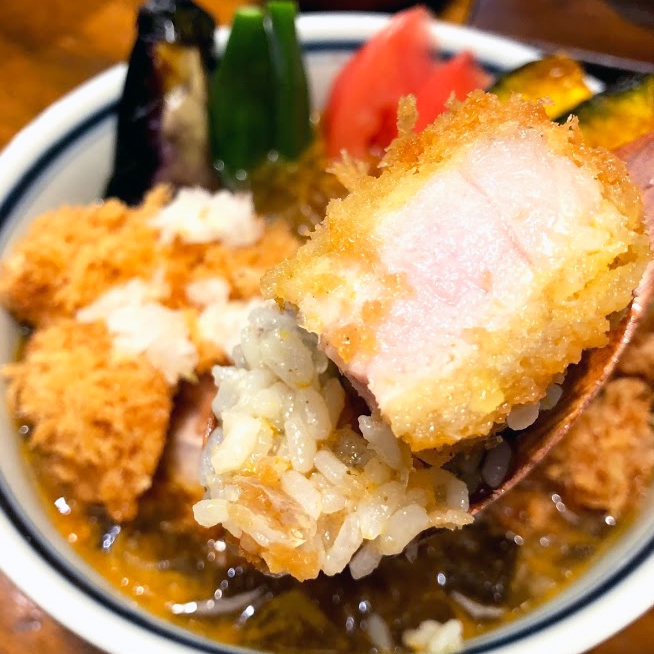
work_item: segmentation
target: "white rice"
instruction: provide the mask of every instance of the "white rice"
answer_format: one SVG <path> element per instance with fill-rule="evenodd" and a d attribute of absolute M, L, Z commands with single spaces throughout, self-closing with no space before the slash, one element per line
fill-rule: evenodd
<path fill-rule="evenodd" d="M 565 373 L 560 373 L 555 377 L 554 382 L 548 389 L 544 398 L 537 402 L 531 404 L 517 405 L 512 408 L 507 418 L 506 426 L 515 431 L 521 431 L 526 429 L 535 423 L 538 418 L 541 411 L 548 411 L 555 407 L 558 402 L 561 398 L 563 393 L 563 389 L 561 385 L 565 379 Z"/>
<path fill-rule="evenodd" d="M 541 400 L 540 405 L 540 410 L 548 410 L 553 409 L 561 398 L 563 393 L 563 388 L 558 384 L 553 384 L 548 390 L 545 397 Z"/>
<path fill-rule="evenodd" d="M 489 450 L 484 459 L 481 469 L 481 476 L 484 481 L 489 487 L 494 489 L 500 486 L 508 472 L 512 455 L 511 447 L 504 439 L 497 446 Z"/>
<path fill-rule="evenodd" d="M 391 652 L 395 649 L 390 629 L 386 622 L 379 614 L 373 613 L 368 616 L 365 629 L 374 647 L 380 652 Z"/>
<path fill-rule="evenodd" d="M 241 247 L 253 245 L 260 240 L 263 235 L 265 227 L 263 219 L 256 215 L 251 193 L 235 194 L 223 190 L 213 194 L 201 188 L 189 188 L 180 190 L 172 201 L 150 220 L 150 225 L 159 230 L 161 242 L 166 245 L 178 238 L 186 243 L 200 243 L 221 242 L 228 247 Z"/>
<path fill-rule="evenodd" d="M 151 283 L 136 278 L 109 290 L 90 305 L 78 311 L 76 317 L 81 322 L 104 322 L 112 337 L 113 348 L 118 356 L 145 355 L 155 368 L 161 371 L 169 384 L 174 385 L 182 378 L 192 378 L 198 359 L 197 347 L 192 343 L 185 316 L 182 312 L 171 309 L 156 301 L 168 293 L 167 287 L 161 280 L 161 275 L 157 275 Z"/>
<path fill-rule="evenodd" d="M 459 620 L 451 619 L 444 623 L 431 620 L 423 621 L 416 630 L 407 630 L 403 635 L 404 644 L 416 652 L 428 654 L 446 654 L 458 652 L 463 648 L 462 624 Z"/>
<path fill-rule="evenodd" d="M 511 429 L 517 431 L 523 430 L 535 423 L 539 415 L 540 407 L 540 403 L 538 402 L 532 404 L 519 405 L 512 408 L 511 411 L 507 417 L 507 426 Z"/>
<path fill-rule="evenodd" d="M 231 287 L 229 283 L 226 279 L 218 277 L 212 277 L 198 280 L 188 284 L 185 289 L 185 294 L 190 302 L 199 306 L 207 306 L 211 304 L 224 304 L 228 302 L 231 291 Z"/>
<path fill-rule="evenodd" d="M 454 460 L 452 469 L 456 471 L 458 478 L 465 480 L 470 493 L 474 492 L 482 481 L 493 489 L 498 488 L 503 482 L 510 470 L 513 453 L 511 447 L 507 441 L 503 439 L 500 431 L 495 440 L 496 444 L 488 449 L 484 456 L 482 451 L 461 454 Z M 565 372 L 556 376 L 553 384 L 548 389 L 545 396 L 539 402 L 514 406 L 507 417 L 506 426 L 513 431 L 519 432 L 527 429 L 535 423 L 542 411 L 548 411 L 554 408 L 562 397 L 563 389 L 561 385 L 565 379 Z M 486 443 L 486 447 L 492 446 L 493 438 Z"/>
<path fill-rule="evenodd" d="M 270 304 L 254 310 L 235 353 L 235 367 L 215 367 L 214 374 L 219 390 L 212 406 L 221 423 L 208 441 L 203 457 L 202 480 L 207 489 L 206 499 L 194 506 L 197 522 L 208 527 L 221 522 L 249 554 L 261 557 L 272 573 L 289 573 L 300 579 L 314 578 L 321 571 L 329 575 L 340 573 L 349 564 L 355 579 L 371 573 L 383 555 L 400 553 L 418 533 L 433 527 L 455 528 L 471 522 L 466 485 L 443 469 L 417 467 L 407 445 L 397 440 L 384 423 L 372 416 L 359 417 L 360 432 L 339 423 L 344 406 L 344 394 L 337 372 L 317 346 L 317 338 L 298 327 L 293 317 Z"/>
<path fill-rule="evenodd" d="M 259 297 L 248 300 L 229 300 L 231 287 L 226 280 L 219 278 L 207 278 L 190 283 L 185 289 L 187 298 L 202 309 L 197 322 L 200 338 L 220 347 L 226 354 L 231 355 L 239 340 L 241 332 L 247 324 L 249 315 L 253 309 L 263 304 L 263 300 Z"/>

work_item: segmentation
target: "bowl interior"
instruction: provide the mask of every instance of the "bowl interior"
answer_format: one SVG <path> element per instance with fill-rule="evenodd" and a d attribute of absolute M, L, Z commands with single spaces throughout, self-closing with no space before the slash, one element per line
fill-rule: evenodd
<path fill-rule="evenodd" d="M 4 221 L 0 238 L 0 257 L 25 230 L 33 217 L 63 204 L 90 203 L 101 196 L 111 168 L 116 120 L 115 111 L 126 67 L 120 66 L 85 86 L 43 116 L 10 146 L 0 159 L 0 218 Z M 187 647 L 211 651 L 234 649 L 214 644 L 154 618 L 133 605 L 77 556 L 49 522 L 32 475 L 21 453 L 20 439 L 5 402 L 0 402 L 0 502 L 5 512 L 0 530 L 14 530 L 34 556 L 46 561 L 62 592 L 64 587 L 96 604 L 97 616 L 118 615 L 128 628 L 143 629 L 157 638 L 162 651 L 180 651 Z M 629 582 L 651 550 L 654 527 L 654 498 L 650 497 L 639 517 L 617 544 L 581 578 L 551 602 L 514 623 L 468 643 L 467 652 L 507 652 L 524 648 L 524 639 L 537 637 L 554 624 L 568 623 L 611 589 Z M 386 18 L 327 15 L 301 19 L 300 30 L 306 50 L 314 107 L 323 107 L 333 77 L 358 45 L 383 24 Z M 455 52 L 467 46 L 493 71 L 515 67 L 537 56 L 530 48 L 463 29 L 436 25 L 435 29 L 445 51 Z M 63 608 L 55 592 L 45 594 L 39 580 L 22 574 L 18 583 L 59 620 L 110 652 L 120 651 L 98 618 L 93 629 L 86 628 Z M 0 310 L 0 355 L 2 363 L 13 361 L 21 333 L 9 315 Z M 603 636 L 620 628 L 654 599 L 654 590 L 647 597 L 624 608 L 622 617 L 605 626 Z M 0 550 L 0 565 L 12 577 L 12 562 Z M 594 638 L 584 640 L 584 648 L 594 642 Z M 224 42 L 224 31 L 218 40 Z M 5 393 L 4 381 L 0 393 Z"/>

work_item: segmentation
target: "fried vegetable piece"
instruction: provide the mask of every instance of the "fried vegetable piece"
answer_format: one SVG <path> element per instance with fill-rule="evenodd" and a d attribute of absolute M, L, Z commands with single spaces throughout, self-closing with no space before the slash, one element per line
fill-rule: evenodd
<path fill-rule="evenodd" d="M 308 81 L 295 26 L 296 3 L 286 0 L 268 2 L 265 8 L 247 6 L 237 9 L 228 42 L 220 66 L 216 71 L 211 83 L 210 113 L 212 154 L 215 167 L 225 185 L 231 188 L 249 187 L 248 176 L 262 164 L 273 159 L 272 152 L 283 161 L 295 161 L 307 147 L 313 138 Z M 243 64 L 247 60 L 247 83 L 244 83 Z"/>
<path fill-rule="evenodd" d="M 211 148 L 215 168 L 220 172 L 222 182 L 229 187 L 242 186 L 247 174 L 264 162 L 268 154 L 274 148 L 275 124 L 273 70 L 265 25 L 265 13 L 261 8 L 248 6 L 239 9 L 235 14 L 230 36 L 222 60 L 211 81 L 210 102 Z M 243 80 L 243 61 L 247 61 L 247 84 Z"/>
<path fill-rule="evenodd" d="M 138 497 L 148 489 L 163 449 L 172 405 L 172 391 L 162 375 L 143 357 L 118 358 L 112 354 L 111 342 L 105 327 L 101 323 L 81 324 L 71 320 L 62 320 L 49 327 L 36 332 L 28 343 L 23 360 L 4 367 L 3 373 L 9 380 L 8 394 L 10 405 L 17 418 L 32 427 L 29 445 L 40 454 L 39 460 L 47 469 L 47 474 L 62 490 L 85 503 L 104 505 L 112 518 L 119 522 L 131 519 L 136 515 Z"/>
<path fill-rule="evenodd" d="M 654 130 L 654 74 L 628 76 L 606 90 L 572 109 L 569 115 L 577 115 L 581 129 L 587 143 L 594 147 L 604 147 L 611 150 L 618 148 Z M 561 122 L 567 119 L 567 115 L 559 119 Z"/>
<path fill-rule="evenodd" d="M 570 111 L 573 107 L 590 98 L 593 94 L 584 81 L 584 72 L 581 66 L 575 61 L 564 55 L 552 55 L 527 64 L 501 76 L 489 90 L 503 100 L 509 98 L 513 93 L 517 93 L 527 100 L 549 99 L 549 103 L 544 105 L 545 111 L 550 118 L 554 118 Z"/>
<path fill-rule="evenodd" d="M 578 506 L 606 511 L 617 517 L 633 506 L 642 495 L 650 480 L 654 464 L 654 432 L 651 425 L 650 412 L 654 395 L 651 389 L 644 381 L 634 378 L 618 378 L 608 383 L 598 398 L 580 418 L 567 436 L 553 451 L 546 464 L 545 471 L 548 477 L 562 486 L 565 498 Z"/>
<path fill-rule="evenodd" d="M 276 109 L 275 146 L 281 157 L 288 161 L 295 161 L 304 151 L 312 140 L 311 112 L 308 81 L 300 44 L 296 32 L 296 21 L 297 7 L 294 1 L 282 0 L 273 0 L 267 4 L 270 27 L 269 37 L 276 88 Z"/>
<path fill-rule="evenodd" d="M 545 110 L 550 118 L 555 118 L 568 111 L 594 94 L 586 85 L 583 68 L 575 61 L 564 55 L 552 55 L 524 65 L 500 77 L 490 89 L 488 93 L 493 93 L 501 100 L 506 100 L 514 93 L 518 93 L 526 100 L 538 100 L 545 98 L 551 102 L 544 105 Z"/>
<path fill-rule="evenodd" d="M 414 451 L 445 446 L 487 434 L 505 420 L 512 407 L 541 399 L 557 374 L 579 359 L 583 350 L 605 344 L 610 314 L 627 306 L 650 257 L 638 189 L 629 178 L 623 163 L 604 150 L 587 148 L 574 122 L 559 126 L 548 120 L 543 108 L 515 97 L 501 103 L 493 94 L 475 93 L 420 134 L 410 133 L 411 121 L 401 115 L 400 124 L 406 129 L 387 152 L 380 177 L 367 176 L 359 167 L 351 165 L 347 182 L 351 192 L 345 199 L 330 203 L 326 219 L 294 257 L 274 268 L 263 280 L 264 293 L 298 308 L 300 325 L 320 336 L 324 349 L 379 411 L 398 437 L 406 440 Z"/>
<path fill-rule="evenodd" d="M 137 204 L 155 184 L 164 182 L 177 186 L 197 185 L 207 188 L 216 188 L 217 180 L 210 161 L 207 98 L 209 77 L 215 65 L 214 46 L 215 23 L 210 15 L 190 0 L 149 0 L 138 10 L 138 35 L 131 54 L 125 84 L 118 111 L 118 128 L 113 172 L 105 193 L 106 197 L 116 197 L 130 204 Z"/>

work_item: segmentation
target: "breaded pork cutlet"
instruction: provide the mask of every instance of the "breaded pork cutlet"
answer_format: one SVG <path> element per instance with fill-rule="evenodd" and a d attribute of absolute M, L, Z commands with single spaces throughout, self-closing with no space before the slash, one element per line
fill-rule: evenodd
<path fill-rule="evenodd" d="M 33 326 L 47 325 L 62 317 L 72 317 L 77 310 L 89 304 L 114 285 L 123 283 L 134 277 L 151 278 L 156 268 L 156 247 L 157 233 L 148 226 L 148 221 L 171 197 L 166 187 L 158 187 L 146 197 L 143 205 L 135 209 L 114 200 L 82 206 L 65 206 L 46 213 L 34 220 L 26 233 L 14 246 L 0 264 L 0 300 L 18 319 Z"/>
<path fill-rule="evenodd" d="M 102 323 L 84 324 L 64 319 L 36 332 L 27 345 L 23 360 L 4 367 L 3 373 L 9 380 L 9 401 L 16 418 L 31 426 L 30 447 L 38 451 L 40 464 L 47 467 L 50 478 L 55 479 L 62 491 L 87 504 L 104 505 L 114 520 L 123 521 L 135 517 L 139 496 L 148 489 L 163 449 L 171 410 L 173 392 L 163 376 L 143 356 L 126 358 L 113 355 L 109 334 Z"/>
<path fill-rule="evenodd" d="M 559 445 L 554 448 L 545 465 L 545 474 L 561 486 L 564 497 L 574 505 L 605 511 L 617 518 L 636 504 L 650 482 L 654 461 L 654 431 L 651 424 L 651 409 L 654 398 L 651 387 L 640 379 L 624 377 L 611 380 Z"/>
<path fill-rule="evenodd" d="M 121 351 L 107 327 L 110 321 L 103 313 L 89 309 L 107 293 L 117 293 L 126 303 L 125 288 L 137 285 L 157 288 L 150 301 L 180 314 L 188 329 L 192 354 L 197 364 L 190 376 L 229 360 L 226 343 L 205 333 L 203 315 L 213 298 L 198 302 L 197 284 L 217 283 L 225 289 L 224 303 L 214 308 L 218 323 L 230 309 L 235 316 L 221 331 L 238 330 L 238 312 L 247 309 L 247 303 L 229 302 L 259 296 L 259 280 L 264 271 L 295 251 L 298 244 L 289 227 L 281 222 L 264 225 L 259 239 L 241 247 L 230 247 L 218 240 L 192 244 L 177 238 L 165 241 L 152 221 L 170 198 L 170 189 L 159 187 L 150 192 L 142 205 L 133 209 L 116 200 L 79 207 L 63 207 L 37 218 L 0 264 L 0 301 L 20 320 L 36 328 L 27 345 L 24 358 L 3 370 L 10 380 L 9 392 L 15 414 L 32 427 L 30 443 L 48 468 L 48 477 L 84 503 L 104 505 L 115 520 L 128 520 L 136 514 L 138 499 L 150 486 L 164 446 L 176 382 L 163 374 L 145 354 Z M 139 343 L 158 330 L 145 320 L 136 326 Z M 201 442 L 189 456 L 187 467 L 196 467 Z M 174 344 L 156 350 L 174 355 Z M 141 313 L 127 325 L 133 331 Z M 125 327 L 124 313 L 119 324 Z"/>
<path fill-rule="evenodd" d="M 170 292 L 160 301 L 174 309 L 193 307 L 186 293 L 187 285 L 200 280 L 218 277 L 229 283 L 231 299 L 247 299 L 259 295 L 259 279 L 270 267 L 295 252 L 298 243 L 289 226 L 280 221 L 267 225 L 258 242 L 244 247 L 228 247 L 220 242 L 188 243 L 176 239 L 169 243 L 161 243 L 159 231 L 150 222 L 170 199 L 170 190 L 161 186 L 150 192 L 141 207 L 131 208 L 116 200 L 83 206 L 65 206 L 37 218 L 0 264 L 0 301 L 20 320 L 33 326 L 47 325 L 62 317 L 73 317 L 78 310 L 90 304 L 108 290 L 136 278 L 148 281 L 161 272 Z"/>
<path fill-rule="evenodd" d="M 579 360 L 583 351 L 606 343 L 610 315 L 627 307 L 650 256 L 639 191 L 629 178 L 623 163 L 605 150 L 586 147 L 575 121 L 554 125 L 541 107 L 514 97 L 505 103 L 479 90 L 419 134 L 411 133 L 406 101 L 400 114 L 401 134 L 386 153 L 380 177 L 369 176 L 353 165 L 340 167 L 351 194 L 329 205 L 326 219 L 293 258 L 276 267 L 263 279 L 264 294 L 297 308 L 301 326 L 319 335 L 323 348 L 401 438 L 415 450 L 445 446 L 489 434 L 517 406 L 539 401 L 560 372 Z"/>

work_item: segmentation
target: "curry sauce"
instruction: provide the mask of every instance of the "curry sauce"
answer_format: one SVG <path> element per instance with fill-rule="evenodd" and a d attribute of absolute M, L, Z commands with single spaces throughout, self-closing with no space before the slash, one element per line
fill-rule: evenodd
<path fill-rule="evenodd" d="M 280 652 L 375 652 L 374 644 L 368 633 L 368 618 L 374 613 L 386 620 L 395 643 L 400 643 L 402 633 L 428 619 L 443 621 L 453 617 L 463 621 L 465 638 L 483 634 L 531 611 L 573 582 L 616 541 L 633 512 L 618 521 L 601 511 L 573 510 L 565 505 L 556 487 L 540 472 L 501 498 L 471 526 L 455 532 L 440 532 L 398 556 L 385 559 L 370 576 L 355 582 L 348 573 L 301 583 L 289 577 L 274 578 L 260 573 L 241 558 L 219 532 L 210 534 L 192 522 L 190 498 L 160 473 L 142 502 L 137 520 L 121 527 L 111 522 L 101 510 L 93 511 L 48 489 L 47 475 L 40 477 L 41 487 L 53 523 L 78 554 L 130 600 L 148 612 L 212 640 Z M 224 615 L 202 615 L 203 609 L 194 612 L 188 603 L 202 600 L 232 598 L 259 588 L 252 601 Z M 35 465 L 34 453 L 25 452 Z"/>

